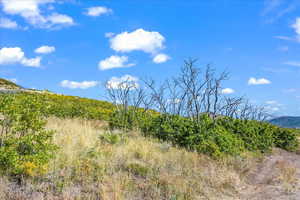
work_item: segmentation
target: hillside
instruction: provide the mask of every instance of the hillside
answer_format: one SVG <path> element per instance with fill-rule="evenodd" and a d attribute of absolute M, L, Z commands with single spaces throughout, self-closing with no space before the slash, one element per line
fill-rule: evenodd
<path fill-rule="evenodd" d="M 12 90 L 21 89 L 21 87 L 13 82 L 2 78 L 0 78 L 0 90 Z"/>
<path fill-rule="evenodd" d="M 170 115 L 128 106 L 126 112 L 118 110 L 116 105 L 109 102 L 50 93 L 27 92 L 23 90 L 15 94 L 0 93 L 0 120 L 4 134 L 0 134 L 0 200 L 30 199 L 39 200 L 71 200 L 75 199 L 108 200 L 170 199 L 176 200 L 213 199 L 299 199 L 299 156 L 295 152 L 298 148 L 297 136 L 294 130 L 277 127 L 268 123 L 224 117 L 213 120 L 211 116 L 203 114 L 198 123 L 180 115 Z"/>
<path fill-rule="evenodd" d="M 270 119 L 270 123 L 271 123 L 278 126 L 288 128 L 300 128 L 300 117 L 288 116 L 284 116 L 282 117 L 275 118 L 271 120 Z"/>

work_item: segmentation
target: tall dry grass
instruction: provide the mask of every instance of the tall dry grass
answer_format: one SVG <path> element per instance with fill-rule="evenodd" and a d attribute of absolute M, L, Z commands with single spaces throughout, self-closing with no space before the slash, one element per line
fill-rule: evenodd
<path fill-rule="evenodd" d="M 252 162 L 243 158 L 231 158 L 221 161 L 215 161 L 206 156 L 196 153 L 173 147 L 169 144 L 160 142 L 156 140 L 142 137 L 137 133 L 107 133 L 101 122 L 90 121 L 75 119 L 62 119 L 51 118 L 48 122 L 47 128 L 56 131 L 53 142 L 59 146 L 56 157 L 50 162 L 48 174 L 44 177 L 33 178 L 29 180 L 21 187 L 12 186 L 4 179 L 0 179 L 0 199 L 63 199 L 67 200 L 76 199 L 87 199 L 120 200 L 127 199 L 134 200 L 147 199 L 151 200 L 156 199 L 188 200 L 193 199 L 238 199 L 241 189 L 245 186 L 243 175 L 251 166 Z M 9 192 L 14 188 L 15 194 Z"/>

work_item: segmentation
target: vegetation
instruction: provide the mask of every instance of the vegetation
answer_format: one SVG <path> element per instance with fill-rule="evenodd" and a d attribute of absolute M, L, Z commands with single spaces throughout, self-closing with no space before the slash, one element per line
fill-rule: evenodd
<path fill-rule="evenodd" d="M 19 89 L 22 88 L 18 85 L 12 82 L 5 79 L 0 78 L 0 88 L 7 89 Z"/>
<path fill-rule="evenodd" d="M 296 129 L 281 128 L 264 121 L 269 117 L 262 107 L 250 105 L 248 101 L 240 97 L 227 97 L 220 92 L 222 81 L 227 79 L 227 73 L 221 73 L 218 77 L 210 66 L 205 69 L 203 78 L 200 70 L 194 67 L 194 61 L 186 61 L 180 75 L 169 80 L 157 87 L 153 80 L 144 80 L 141 87 L 130 81 L 125 81 L 116 87 L 106 85 L 108 96 L 113 103 L 76 97 L 45 93 L 20 92 L 15 94 L 0 94 L 0 175 L 8 180 L 0 179 L 0 199 L 31 199 L 32 191 L 39 191 L 46 198 L 85 199 L 196 199 L 200 197 L 216 199 L 225 199 L 239 193 L 238 184 L 245 184 L 243 176 L 250 167 L 254 157 L 270 151 L 274 146 L 291 152 L 299 149 L 298 133 Z M 1 181 L 7 182 L 16 181 L 22 188 L 19 196 L 14 196 L 7 186 L 1 188 Z M 292 182 L 293 169 L 287 170 L 283 167 L 283 171 L 287 172 L 283 179 Z"/>
<path fill-rule="evenodd" d="M 21 98 L 17 98 L 13 96 L 1 96 L 0 103 L 0 111 L 1 115 L 0 126 L 1 130 L 0 141 L 0 172 L 3 174 L 8 174 L 20 178 L 20 176 L 36 176 L 46 172 L 48 162 L 52 157 L 55 149 L 55 145 L 51 144 L 51 139 L 54 132 L 45 130 L 46 121 L 45 121 L 41 111 L 42 104 L 38 103 L 34 96 L 22 96 Z"/>
<path fill-rule="evenodd" d="M 240 157 L 219 161 L 213 160 L 207 156 L 175 147 L 168 143 L 162 143 L 155 139 L 145 138 L 137 132 L 124 133 L 115 131 L 108 134 L 105 130 L 104 122 L 78 119 L 66 119 L 50 118 L 47 125 L 47 129 L 54 130 L 53 143 L 59 147 L 55 157 L 50 161 L 48 175 L 27 179 L 25 183 L 15 187 L 5 177 L 0 178 L 0 200 L 2 194 L 3 200 L 24 199 L 33 199 L 39 197 L 46 199 L 89 199 L 94 200 L 99 199 L 108 200 L 137 199 L 154 200 L 169 199 L 186 200 L 203 199 L 233 199 L 241 193 L 241 189 L 246 186 L 243 173 L 251 169 L 256 160 L 249 154 Z M 120 136 L 118 142 L 107 142 L 107 134 Z"/>
<path fill-rule="evenodd" d="M 111 100 L 115 104 L 114 111 L 110 118 L 109 123 L 111 129 L 121 128 L 125 131 L 137 128 L 142 131 L 144 135 L 154 137 L 181 147 L 207 154 L 216 158 L 220 158 L 229 155 L 237 156 L 246 151 L 261 152 L 268 152 L 274 147 L 279 147 L 291 151 L 297 151 L 299 144 L 297 137 L 298 131 L 290 129 L 280 128 L 263 121 L 269 117 L 263 107 L 250 105 L 248 101 L 241 97 L 228 97 L 220 92 L 222 88 L 222 82 L 227 79 L 228 74 L 224 72 L 217 76 L 215 70 L 208 65 L 202 74 L 198 67 L 195 67 L 195 60 L 187 60 L 184 65 L 179 76 L 165 81 L 162 85 L 156 86 L 154 80 L 145 80 L 143 85 L 139 87 L 130 80 L 119 83 L 118 87 L 107 85 L 107 93 Z M 156 108 L 159 112 L 152 111 Z"/>

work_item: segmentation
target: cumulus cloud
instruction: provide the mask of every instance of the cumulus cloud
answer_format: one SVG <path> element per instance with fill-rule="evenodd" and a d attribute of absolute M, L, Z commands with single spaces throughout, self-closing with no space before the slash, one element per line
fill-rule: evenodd
<path fill-rule="evenodd" d="M 271 84 L 271 81 L 265 78 L 259 78 L 257 79 L 253 77 L 251 77 L 248 81 L 248 85 L 260 85 Z"/>
<path fill-rule="evenodd" d="M 41 58 L 42 57 L 38 57 L 34 58 L 30 58 L 32 59 L 24 58 L 23 59 L 21 62 L 21 64 L 25 65 L 23 66 L 34 67 L 38 67 L 40 66 Z"/>
<path fill-rule="evenodd" d="M 52 27 L 57 25 L 64 26 L 73 25 L 73 19 L 70 17 L 66 15 L 54 13 L 49 16 L 42 15 L 41 13 L 40 7 L 43 5 L 49 4 L 57 2 L 57 0 L 1 0 L 0 2 L 2 5 L 3 12 L 7 14 L 14 15 L 18 15 L 22 17 L 30 24 L 36 27 L 43 28 L 52 28 Z"/>
<path fill-rule="evenodd" d="M 113 89 L 126 89 L 128 88 L 132 90 L 132 89 L 136 89 L 139 88 L 138 79 L 139 78 L 129 75 L 125 75 L 121 77 L 112 77 L 106 84 L 106 88 Z"/>
<path fill-rule="evenodd" d="M 126 56 L 119 56 L 113 55 L 99 62 L 98 66 L 100 70 L 106 70 L 116 68 L 121 68 L 134 66 L 136 64 L 130 63 L 128 63 L 128 57 Z"/>
<path fill-rule="evenodd" d="M 285 62 L 284 64 L 292 66 L 300 67 L 300 62 L 296 61 L 287 61 L 289 62 Z"/>
<path fill-rule="evenodd" d="M 87 12 L 85 13 L 86 15 L 95 17 L 100 16 L 105 14 L 109 14 L 112 13 L 112 9 L 106 7 L 100 6 L 96 6 L 98 7 L 93 7 L 87 8 Z"/>
<path fill-rule="evenodd" d="M 60 83 L 61 87 L 72 89 L 86 89 L 97 86 L 98 84 L 98 82 L 96 81 L 84 81 L 80 82 L 65 80 L 64 80 Z"/>
<path fill-rule="evenodd" d="M 171 58 L 167 55 L 162 53 L 161 54 L 157 54 L 153 59 L 153 62 L 156 63 L 163 63 L 169 60 Z"/>
<path fill-rule="evenodd" d="M 25 54 L 21 48 L 17 47 L 8 48 L 4 47 L 5 48 L 0 49 L 0 65 L 15 64 L 19 64 L 30 67 L 39 67 L 40 65 L 41 58 L 40 57 L 32 58 L 27 58 L 26 59 Z"/>
<path fill-rule="evenodd" d="M 18 27 L 18 26 L 16 22 L 11 20 L 7 18 L 1 18 L 0 21 L 0 28 L 13 29 L 19 28 Z"/>
<path fill-rule="evenodd" d="M 53 14 L 46 19 L 53 24 L 69 25 L 73 25 L 74 23 L 73 19 L 69 16 L 63 14 L 59 14 L 55 13 Z"/>
<path fill-rule="evenodd" d="M 236 91 L 231 88 L 225 88 L 221 90 L 221 93 L 224 94 L 231 94 L 235 92 Z"/>
<path fill-rule="evenodd" d="M 294 24 L 293 23 L 291 27 L 293 28 L 296 33 L 296 38 L 299 43 L 300 41 L 300 17 L 298 17 L 297 19 L 296 17 L 296 22 Z"/>
<path fill-rule="evenodd" d="M 55 47 L 51 46 L 50 46 L 44 45 L 46 46 L 42 46 L 36 49 L 35 48 L 35 53 L 43 54 L 47 54 L 51 53 L 55 51 Z"/>
<path fill-rule="evenodd" d="M 110 47 L 114 50 L 118 52 L 144 51 L 145 53 L 150 53 L 154 54 L 160 50 L 164 48 L 164 44 L 165 38 L 158 32 L 145 31 L 144 29 L 138 29 L 132 32 L 125 32 L 118 34 L 110 39 Z"/>

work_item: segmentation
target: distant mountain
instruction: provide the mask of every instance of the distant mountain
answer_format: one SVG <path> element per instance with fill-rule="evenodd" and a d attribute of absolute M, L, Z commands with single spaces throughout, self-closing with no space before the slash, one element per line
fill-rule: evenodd
<path fill-rule="evenodd" d="M 273 124 L 281 127 L 290 128 L 300 128 L 300 117 L 288 116 L 281 116 L 283 117 L 278 117 L 271 120 L 269 122 Z"/>

